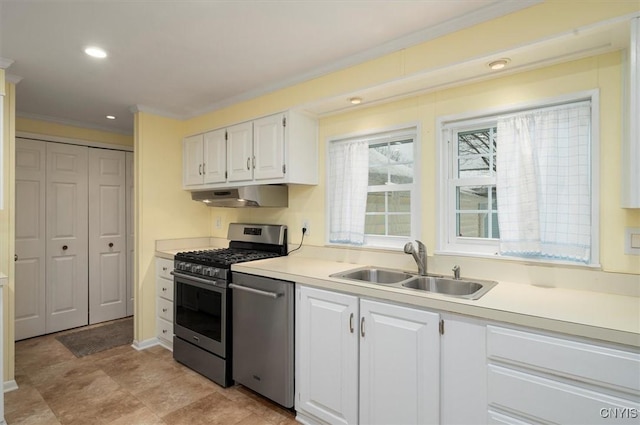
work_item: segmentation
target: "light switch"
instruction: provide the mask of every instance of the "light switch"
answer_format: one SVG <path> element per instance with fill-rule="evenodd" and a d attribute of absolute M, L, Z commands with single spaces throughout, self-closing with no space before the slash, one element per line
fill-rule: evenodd
<path fill-rule="evenodd" d="M 640 228 L 625 228 L 625 254 L 640 255 Z"/>

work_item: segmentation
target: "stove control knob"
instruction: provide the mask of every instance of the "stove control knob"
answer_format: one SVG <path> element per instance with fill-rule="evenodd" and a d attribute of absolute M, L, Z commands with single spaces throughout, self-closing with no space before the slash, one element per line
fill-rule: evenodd
<path fill-rule="evenodd" d="M 206 276 L 213 276 L 213 268 L 211 267 L 203 267 L 202 272 L 203 275 Z"/>
<path fill-rule="evenodd" d="M 201 274 L 202 272 L 202 266 L 200 265 L 194 265 L 191 270 L 193 274 L 194 273 Z"/>
<path fill-rule="evenodd" d="M 184 262 L 178 262 L 176 265 L 176 269 L 181 270 L 185 270 L 186 266 L 186 263 Z"/>

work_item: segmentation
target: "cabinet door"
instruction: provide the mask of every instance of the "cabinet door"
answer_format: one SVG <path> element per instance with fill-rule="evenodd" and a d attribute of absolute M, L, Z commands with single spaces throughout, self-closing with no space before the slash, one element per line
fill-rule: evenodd
<path fill-rule="evenodd" d="M 225 129 L 204 133 L 204 163 L 203 167 L 204 183 L 206 184 L 217 183 L 224 183 L 226 180 L 226 146 Z"/>
<path fill-rule="evenodd" d="M 251 122 L 231 126 L 227 130 L 228 147 L 227 160 L 228 182 L 239 181 L 245 181 L 252 180 L 253 176 L 253 169 L 255 162 L 253 155 L 253 127 Z"/>
<path fill-rule="evenodd" d="M 362 300 L 360 304 L 361 321 L 360 326 L 361 337 L 360 352 L 360 422 L 364 424 L 430 424 L 439 423 L 439 369 L 440 365 L 439 324 L 439 315 L 435 313 L 373 301 Z"/>
<path fill-rule="evenodd" d="M 50 143 L 47 146 L 47 210 L 46 227 L 47 237 L 46 256 L 47 282 L 46 305 L 47 315 L 46 332 L 50 333 L 88 324 L 88 161 L 88 147 Z"/>
<path fill-rule="evenodd" d="M 46 145 L 42 142 L 16 138 L 16 143 L 15 220 L 15 339 L 19 340 L 44 334 L 46 321 L 45 310 L 45 252 L 46 238 L 45 227 Z"/>
<path fill-rule="evenodd" d="M 280 114 L 270 116 L 266 117 L 254 121 L 254 148 L 255 162 L 254 179 L 259 180 L 284 178 L 284 115 Z M 309 151 L 309 155 L 316 154 Z"/>
<path fill-rule="evenodd" d="M 204 161 L 203 160 L 203 135 L 197 135 L 188 137 L 183 140 L 183 186 L 203 185 L 203 174 L 202 170 Z"/>
<path fill-rule="evenodd" d="M 296 410 L 310 414 L 331 424 L 358 424 L 358 336 L 357 331 L 358 301 L 357 297 L 300 286 L 297 286 L 296 323 L 296 381 L 298 396 L 296 400 Z"/>
<path fill-rule="evenodd" d="M 122 151 L 91 148 L 89 152 L 89 262 L 89 324 L 126 317 L 127 308 L 126 272 L 127 254 L 126 205 L 126 154 Z"/>

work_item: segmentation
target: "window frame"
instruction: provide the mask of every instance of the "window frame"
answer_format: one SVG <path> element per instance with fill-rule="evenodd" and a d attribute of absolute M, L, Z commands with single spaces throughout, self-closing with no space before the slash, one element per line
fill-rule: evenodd
<path fill-rule="evenodd" d="M 329 246 L 370 249 L 393 250 L 401 250 L 405 243 L 419 238 L 421 227 L 420 211 L 421 207 L 421 181 L 420 174 L 421 152 L 420 140 L 421 128 L 419 122 L 415 122 L 400 125 L 351 133 L 333 137 L 327 139 L 325 150 L 325 158 L 326 174 L 325 179 L 327 188 L 329 187 L 329 149 L 332 143 L 337 143 L 367 138 L 370 145 L 391 138 L 413 138 L 413 184 L 397 184 L 398 191 L 410 191 L 411 195 L 410 221 L 411 225 L 411 234 L 407 236 L 365 235 L 364 243 L 360 245 L 332 242 L 330 240 L 331 209 L 329 203 L 330 196 L 328 190 L 325 194 L 325 243 Z M 366 192 L 372 192 L 370 185 Z"/>
<path fill-rule="evenodd" d="M 436 253 L 440 254 L 498 258 L 502 259 L 538 263 L 563 264 L 577 266 L 599 268 L 599 245 L 600 166 L 600 131 L 599 90 L 595 89 L 555 97 L 486 109 L 480 111 L 437 117 L 436 122 L 437 135 L 436 146 L 438 160 L 436 190 L 440 201 L 437 216 L 437 244 Z M 590 172 L 591 194 L 591 258 L 588 265 L 564 260 L 538 259 L 510 256 L 501 256 L 499 252 L 499 239 L 458 237 L 456 233 L 456 201 L 455 190 L 458 186 L 452 181 L 458 179 L 453 174 L 457 169 L 457 155 L 453 154 L 453 135 L 464 130 L 495 126 L 498 117 L 509 114 L 579 102 L 588 100 L 591 105 L 591 167 Z"/>

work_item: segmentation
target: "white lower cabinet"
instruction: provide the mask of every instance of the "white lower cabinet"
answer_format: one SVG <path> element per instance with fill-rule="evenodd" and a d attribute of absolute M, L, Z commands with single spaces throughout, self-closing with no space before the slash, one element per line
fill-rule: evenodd
<path fill-rule="evenodd" d="M 357 297 L 298 285 L 296 311 L 296 383 L 297 387 L 296 408 L 298 420 L 304 423 L 355 424 L 430 424 L 439 422 L 440 343 L 438 330 L 439 314 L 377 301 L 361 300 Z"/>
<path fill-rule="evenodd" d="M 487 329 L 487 345 L 488 367 L 487 371 L 488 419 L 489 423 L 560 423 L 564 424 L 631 423 L 638 424 L 640 420 L 640 352 L 621 349 L 568 338 L 558 335 L 547 335 L 521 330 L 489 325 Z"/>
<path fill-rule="evenodd" d="M 173 349 L 173 325 L 174 311 L 173 307 L 174 293 L 174 285 L 171 273 L 175 267 L 173 261 L 168 259 L 156 257 L 156 286 L 157 290 L 156 295 L 156 335 L 160 343 L 169 349 Z"/>

